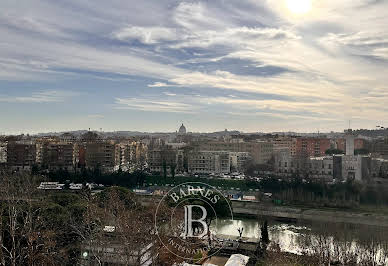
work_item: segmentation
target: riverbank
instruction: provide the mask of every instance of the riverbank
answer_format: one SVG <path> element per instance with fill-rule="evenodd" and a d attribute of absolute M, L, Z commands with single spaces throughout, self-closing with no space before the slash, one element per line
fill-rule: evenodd
<path fill-rule="evenodd" d="M 266 216 L 285 221 L 296 221 L 300 220 L 326 222 L 345 223 L 365 225 L 376 226 L 381 226 L 388 227 L 388 215 L 385 213 L 379 213 L 368 211 L 363 211 L 363 209 L 357 210 L 357 211 L 333 209 L 318 209 L 287 206 L 276 206 L 269 203 L 252 202 L 242 201 L 232 201 L 233 211 L 235 215 L 252 216 Z"/>
<path fill-rule="evenodd" d="M 278 251 L 268 251 L 266 257 L 258 261 L 256 265 L 259 266 L 302 266 L 319 265 L 319 264 L 316 259 L 313 258 L 306 255 L 302 256 L 303 255 L 296 255 L 291 253 Z"/>
<path fill-rule="evenodd" d="M 327 209 L 310 208 L 293 206 L 280 206 L 269 203 L 233 200 L 232 203 L 233 214 L 236 216 L 249 217 L 254 217 L 265 216 L 280 220 L 285 222 L 289 221 L 293 222 L 302 221 L 312 221 L 336 223 L 344 223 L 364 225 L 375 226 L 381 226 L 388 227 L 388 214 L 385 212 L 376 212 L 376 210 L 362 208 L 355 210 Z M 146 204 L 150 202 L 154 203 L 159 201 L 162 196 L 146 195 L 140 195 L 143 199 L 142 203 Z"/>

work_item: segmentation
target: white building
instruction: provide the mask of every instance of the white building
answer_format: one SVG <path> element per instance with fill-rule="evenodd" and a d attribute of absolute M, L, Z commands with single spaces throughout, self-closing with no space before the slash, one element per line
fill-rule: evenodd
<path fill-rule="evenodd" d="M 243 266 L 247 265 L 250 258 L 247 256 L 239 254 L 233 254 L 226 263 L 225 266 Z"/>
<path fill-rule="evenodd" d="M 83 184 L 79 183 L 80 184 L 70 183 L 69 185 L 69 189 L 74 190 L 81 190 L 83 188 Z"/>
<path fill-rule="evenodd" d="M 7 163 L 7 142 L 0 142 L 0 163 Z"/>
<path fill-rule="evenodd" d="M 345 180 L 349 180 L 347 179 L 361 181 L 362 179 L 362 156 L 355 156 L 354 153 L 354 142 L 355 138 L 353 134 L 351 129 L 350 129 L 346 131 L 345 130 L 346 148 L 346 153 L 347 154 L 342 157 L 342 178 Z"/>
<path fill-rule="evenodd" d="M 62 190 L 65 184 L 61 184 L 58 182 L 41 182 L 41 183 L 37 188 L 41 190 Z"/>
<path fill-rule="evenodd" d="M 345 156 L 342 156 L 342 176 L 344 180 L 349 180 L 347 179 L 361 181 L 362 179 L 362 156 L 347 155 L 343 155 Z"/>
<path fill-rule="evenodd" d="M 130 141 L 126 142 L 122 142 L 115 145 L 115 166 L 117 169 L 121 168 L 121 170 L 126 171 L 133 169 L 140 166 L 143 166 L 146 161 L 147 157 L 147 146 L 143 142 L 135 141 Z"/>
<path fill-rule="evenodd" d="M 347 130 L 345 135 L 346 143 L 346 155 L 349 156 L 354 156 L 354 142 L 355 138 L 353 134 L 351 129 L 350 129 L 348 130 Z"/>
<path fill-rule="evenodd" d="M 171 147 L 173 149 L 181 149 L 187 146 L 188 145 L 184 142 L 179 143 L 171 142 L 166 142 L 165 145 Z"/>

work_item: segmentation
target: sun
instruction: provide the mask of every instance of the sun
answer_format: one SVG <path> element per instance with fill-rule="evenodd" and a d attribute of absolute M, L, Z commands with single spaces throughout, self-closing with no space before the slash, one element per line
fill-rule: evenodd
<path fill-rule="evenodd" d="M 287 6 L 290 11 L 295 14 L 305 14 L 312 10 L 312 0 L 286 0 Z"/>

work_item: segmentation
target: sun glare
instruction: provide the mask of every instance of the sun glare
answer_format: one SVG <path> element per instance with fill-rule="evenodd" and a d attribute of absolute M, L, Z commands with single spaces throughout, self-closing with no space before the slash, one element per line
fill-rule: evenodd
<path fill-rule="evenodd" d="M 309 12 L 312 8 L 312 0 L 286 0 L 288 9 L 293 13 L 296 14 L 304 14 Z"/>

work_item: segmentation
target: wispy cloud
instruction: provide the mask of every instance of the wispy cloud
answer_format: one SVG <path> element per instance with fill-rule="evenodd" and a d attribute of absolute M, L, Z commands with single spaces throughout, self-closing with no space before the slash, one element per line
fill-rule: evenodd
<path fill-rule="evenodd" d="M 147 85 L 149 86 L 147 87 L 161 87 L 176 86 L 172 84 L 168 84 L 163 82 L 156 82 L 152 84 Z"/>
<path fill-rule="evenodd" d="M 168 92 L 163 92 L 164 95 L 169 96 L 176 96 L 176 94 Z"/>
<path fill-rule="evenodd" d="M 80 94 L 76 92 L 65 91 L 49 90 L 47 91 L 43 91 L 35 92 L 28 96 L 4 96 L 0 95 L 0 102 L 21 103 L 48 103 L 63 102 L 67 99 L 78 95 Z"/>
<path fill-rule="evenodd" d="M 330 49 L 340 49 L 341 51 L 361 56 L 370 56 L 386 60 L 388 59 L 388 32 L 365 31 L 352 34 L 338 34 L 330 33 L 320 41 Z"/>
<path fill-rule="evenodd" d="M 178 34 L 176 29 L 164 27 L 145 27 L 132 26 L 126 27 L 121 29 L 113 34 L 114 37 L 120 40 L 137 40 L 145 44 L 154 44 L 159 43 L 165 41 L 174 41 L 178 39 Z"/>
<path fill-rule="evenodd" d="M 116 109 L 128 109 L 141 111 L 154 112 L 159 112 L 182 113 L 195 113 L 196 107 L 192 105 L 185 103 L 174 101 L 161 100 L 153 99 L 147 98 L 149 99 L 127 98 L 116 98 L 115 101 L 116 105 L 115 106 Z"/>
<path fill-rule="evenodd" d="M 178 1 L 173 0 L 159 1 L 75 1 L 6 1 L 0 2 L 0 34 L 2 38 L 0 45 L 0 101 L 25 104 L 62 102 L 71 98 L 64 93 L 73 90 L 75 84 L 82 84 L 88 92 L 95 91 L 94 101 L 108 105 L 114 103 L 115 110 L 141 111 L 141 118 L 149 118 L 157 112 L 182 113 L 190 117 L 198 114 L 204 118 L 201 122 L 209 120 L 208 113 L 225 114 L 244 114 L 254 120 L 255 114 L 276 119 L 289 118 L 291 124 L 304 119 L 331 126 L 330 121 L 340 119 L 347 120 L 357 116 L 361 126 L 367 126 L 367 115 L 382 122 L 387 121 L 386 93 L 388 58 L 387 1 L 377 0 L 313 0 L 312 12 L 304 15 L 297 15 L 290 13 L 283 1 L 253 1 L 249 0 L 233 1 Z M 60 87 L 61 91 L 40 91 L 42 85 Z M 28 83 L 28 90 L 11 91 L 22 82 Z M 73 102 L 68 106 L 81 109 L 80 103 Z M 240 118 L 231 118 L 233 123 L 242 123 Z M 98 114 L 107 117 L 104 111 L 97 110 Z"/>

